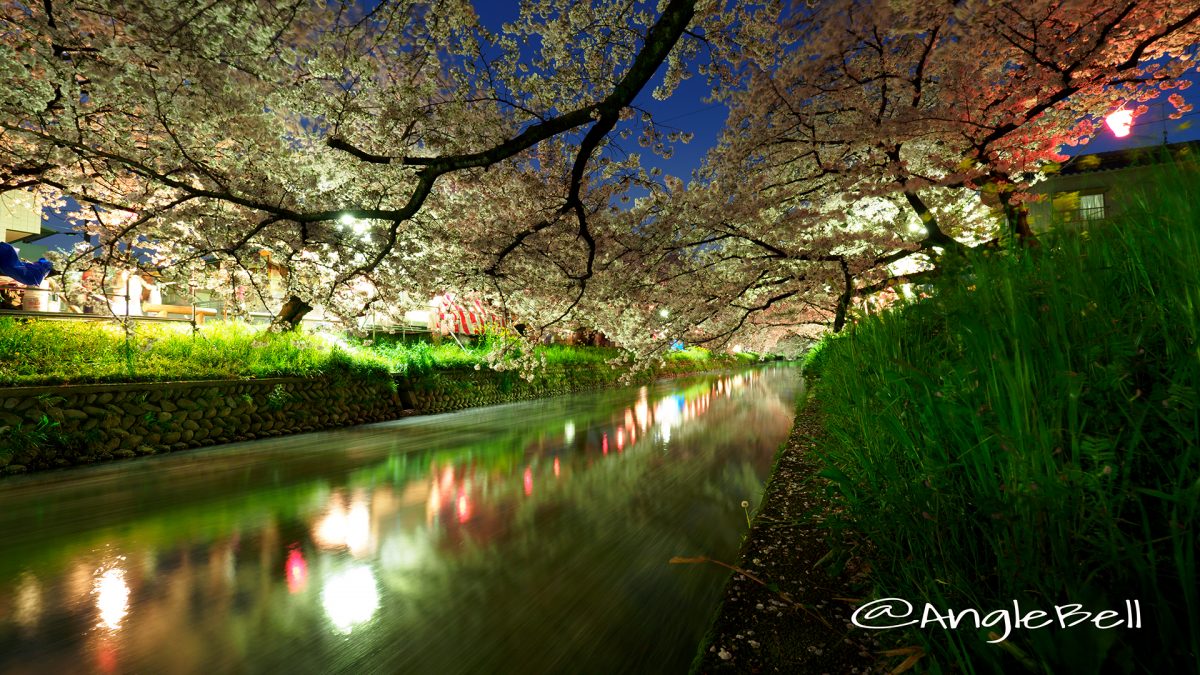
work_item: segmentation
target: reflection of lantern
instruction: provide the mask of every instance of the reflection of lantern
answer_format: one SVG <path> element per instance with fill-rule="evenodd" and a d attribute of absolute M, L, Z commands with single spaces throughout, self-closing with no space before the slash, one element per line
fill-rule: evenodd
<path fill-rule="evenodd" d="M 1119 138 L 1123 138 L 1130 135 L 1133 121 L 1133 115 L 1130 110 L 1120 109 L 1108 115 L 1105 120 L 1106 124 L 1115 136 Z"/>
<path fill-rule="evenodd" d="M 118 630 L 122 621 L 128 612 L 130 591 L 129 587 L 125 579 L 125 570 L 115 566 L 108 569 L 96 579 L 94 587 L 95 600 L 101 622 L 99 626 L 112 630 Z"/>
<path fill-rule="evenodd" d="M 457 518 L 460 523 L 465 523 L 471 518 L 471 505 L 467 494 L 464 493 L 459 495 L 457 502 Z"/>
<path fill-rule="evenodd" d="M 300 550 L 292 548 L 289 552 L 285 566 L 286 579 L 289 592 L 294 593 L 302 591 L 306 587 L 308 574 L 306 562 Z"/>
<path fill-rule="evenodd" d="M 377 584 L 371 568 L 366 565 L 357 565 L 336 571 L 327 578 L 321 594 L 322 604 L 331 623 L 338 632 L 348 634 L 358 625 L 369 621 L 380 607 L 380 597 Z"/>
<path fill-rule="evenodd" d="M 314 524 L 312 532 L 314 540 L 322 548 L 334 548 L 347 547 L 352 555 L 361 556 L 371 549 L 370 516 L 365 499 L 360 495 L 355 497 L 347 509 L 341 494 L 335 493 L 331 497 L 329 506 L 324 516 Z"/>

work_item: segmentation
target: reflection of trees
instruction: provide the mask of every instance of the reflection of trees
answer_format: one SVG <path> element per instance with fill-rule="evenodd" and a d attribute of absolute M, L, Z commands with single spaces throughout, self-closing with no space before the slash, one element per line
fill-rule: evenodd
<path fill-rule="evenodd" d="M 391 629 L 426 646 L 417 653 L 397 655 L 391 666 L 441 672 L 468 672 L 491 669 L 497 662 L 519 664 L 530 671 L 564 669 L 583 661 L 598 672 L 619 670 L 632 653 L 643 668 L 685 664 L 702 628 L 679 619 L 688 613 L 704 618 L 719 593 L 721 573 L 715 570 L 676 570 L 665 565 L 673 555 L 702 553 L 727 558 L 734 555 L 744 522 L 739 502 L 760 492 L 764 469 L 790 426 L 791 409 L 773 391 L 747 392 L 762 399 L 769 412 L 759 414 L 756 400 L 744 405 L 735 397 L 713 406 L 703 424 L 683 425 L 666 449 L 659 439 L 649 438 L 618 456 L 598 460 L 594 453 L 573 458 L 575 464 L 592 459 L 591 470 L 570 472 L 571 481 L 556 482 L 543 470 L 532 498 L 524 500 L 515 480 L 506 494 L 490 493 L 492 511 L 513 514 L 501 537 L 465 536 L 432 567 L 381 572 L 382 584 L 403 594 L 404 620 Z M 735 433 L 708 433 L 714 425 L 755 426 L 759 436 L 749 442 Z M 482 607 L 505 620 L 472 622 L 475 615 L 463 616 L 463 605 Z M 648 645 L 641 630 L 624 630 L 630 626 L 654 626 L 659 639 Z M 579 635 L 587 635 L 592 652 L 578 642 Z M 454 646 L 471 644 L 470 654 Z M 686 644 L 683 655 L 673 651 Z"/>
<path fill-rule="evenodd" d="M 680 617 L 705 617 L 720 590 L 720 570 L 670 568 L 665 561 L 679 554 L 734 555 L 744 521 L 739 502 L 760 492 L 763 473 L 790 423 L 790 376 L 747 381 L 737 388 L 709 378 L 684 388 L 681 420 L 667 443 L 655 429 L 654 407 L 665 390 L 650 390 L 640 407 L 637 392 L 607 392 L 584 413 L 565 407 L 470 446 L 401 453 L 335 480 L 310 481 L 283 485 L 143 514 L 75 540 L 52 530 L 27 545 L 44 549 L 35 577 L 0 586 L 0 660 L 23 658 L 50 672 L 114 668 L 189 671 L 211 663 L 254 663 L 255 670 L 292 669 L 300 652 L 309 668 L 347 667 L 346 650 L 366 650 L 374 666 L 444 672 L 489 672 L 499 662 L 520 670 L 569 670 L 584 657 L 599 670 L 618 670 L 618 659 L 636 655 L 641 664 L 668 664 L 694 645 L 699 628 Z M 129 603 L 116 628 L 97 632 L 96 573 L 123 555 L 120 579 Z M 601 443 L 632 420 L 640 442 L 603 455 Z M 430 517 L 430 494 L 450 467 L 454 499 Z M 290 553 L 298 552 L 306 563 L 305 581 L 289 586 L 286 570 Z M 378 583 L 377 610 L 351 591 Z M 626 627 L 650 624 L 659 636 L 652 646 L 630 636 L 646 634 Z M 17 610 L 11 598 L 31 596 L 36 585 L 40 608 Z M 458 522 L 457 495 L 471 496 L 471 517 Z M 563 418 L 569 412 L 574 426 L 572 443 L 566 445 Z M 104 600 L 118 609 L 120 591 Z"/>

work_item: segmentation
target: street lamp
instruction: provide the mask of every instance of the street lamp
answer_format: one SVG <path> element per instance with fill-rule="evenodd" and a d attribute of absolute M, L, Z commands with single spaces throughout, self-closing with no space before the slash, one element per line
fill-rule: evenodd
<path fill-rule="evenodd" d="M 1133 123 L 1133 115 L 1132 111 L 1122 108 L 1108 115 L 1105 119 L 1106 124 L 1115 137 L 1119 138 L 1123 138 L 1130 135 Z"/>
<path fill-rule="evenodd" d="M 1104 119 L 1106 125 L 1115 138 L 1125 138 L 1138 135 L 1133 133 L 1134 119 L 1134 111 L 1123 107 L 1108 114 Z M 1167 145 L 1168 139 L 1167 122 L 1168 118 L 1164 101 L 1160 100 L 1155 102 L 1159 108 L 1161 120 L 1150 120 L 1150 122 L 1158 121 L 1162 122 L 1162 144 Z"/>

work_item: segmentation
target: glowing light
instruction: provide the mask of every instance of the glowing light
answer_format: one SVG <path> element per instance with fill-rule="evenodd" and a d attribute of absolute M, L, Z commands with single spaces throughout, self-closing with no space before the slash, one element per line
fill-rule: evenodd
<path fill-rule="evenodd" d="M 634 414 L 632 409 L 628 408 L 625 411 L 624 417 L 625 427 L 634 427 Z"/>
<path fill-rule="evenodd" d="M 365 565 L 357 565 L 339 571 L 330 576 L 322 590 L 321 599 L 324 610 L 335 630 L 342 633 L 350 633 L 356 627 L 370 620 L 381 605 L 376 581 L 371 568 Z"/>
<path fill-rule="evenodd" d="M 459 495 L 456 506 L 457 516 L 459 523 L 465 523 L 471 518 L 472 512 L 471 505 L 468 497 L 465 493 Z"/>
<path fill-rule="evenodd" d="M 635 404 L 634 409 L 635 415 L 639 426 L 644 430 L 645 430 L 649 423 L 649 408 L 648 403 L 644 398 L 641 399 Z"/>
<path fill-rule="evenodd" d="M 370 548 L 370 518 L 365 499 L 359 497 L 351 506 L 346 518 L 346 529 L 345 536 L 346 546 L 353 555 L 362 555 L 368 552 Z"/>
<path fill-rule="evenodd" d="M 313 537 L 317 544 L 323 548 L 337 548 L 345 545 L 345 511 L 341 507 L 340 503 L 332 503 L 326 514 L 318 521 L 313 530 Z"/>
<path fill-rule="evenodd" d="M 33 574 L 27 571 L 22 574 L 20 583 L 16 591 L 14 600 L 13 617 L 19 625 L 28 628 L 35 626 L 38 622 L 42 614 L 41 585 Z"/>
<path fill-rule="evenodd" d="M 617 445 L 618 451 L 622 450 L 624 446 L 624 434 L 623 429 L 618 428 L 617 433 Z M 604 454 L 607 454 L 607 445 L 604 449 Z"/>
<path fill-rule="evenodd" d="M 556 478 L 560 477 L 560 461 L 558 457 L 555 457 L 553 464 L 553 471 Z M 605 439 L 605 445 L 607 444 L 606 437 Z"/>
<path fill-rule="evenodd" d="M 1122 138 L 1130 135 L 1133 122 L 1132 110 L 1121 109 L 1109 114 L 1104 121 L 1115 137 Z"/>
<path fill-rule="evenodd" d="M 531 496 L 533 491 L 533 476 L 531 467 L 527 467 L 524 472 L 523 479 L 524 494 L 527 496 Z"/>
<path fill-rule="evenodd" d="M 573 421 L 566 421 L 564 429 L 564 435 L 565 443 L 569 444 L 573 443 L 575 435 L 575 426 Z"/>
<path fill-rule="evenodd" d="M 671 430 L 681 424 L 683 420 L 683 412 L 686 400 L 681 396 L 661 399 L 656 406 L 654 416 L 659 426 L 660 433 L 665 443 L 669 443 L 671 436 Z"/>
<path fill-rule="evenodd" d="M 743 349 L 743 348 L 740 344 L 738 345 L 734 345 L 732 349 L 733 353 L 737 354 L 742 353 Z"/>
<path fill-rule="evenodd" d="M 364 497 L 357 497 L 347 510 L 340 495 L 334 495 L 326 513 L 316 524 L 313 529 L 313 538 L 321 548 L 337 548 L 346 547 L 355 557 L 368 553 L 371 545 L 369 512 Z"/>
<path fill-rule="evenodd" d="M 99 611 L 101 621 L 99 626 L 112 630 L 118 630 L 122 621 L 128 612 L 130 590 L 125 579 L 125 571 L 118 567 L 112 567 L 103 573 L 95 582 L 93 591 L 96 596 L 96 605 Z"/>
<path fill-rule="evenodd" d="M 285 566 L 285 572 L 288 589 L 290 593 L 297 593 L 301 591 L 306 587 L 308 578 L 308 567 L 301 551 L 297 549 L 292 549 L 289 552 Z"/>
<path fill-rule="evenodd" d="M 665 308 L 664 308 L 660 310 L 659 315 L 661 318 L 665 319 L 669 318 L 669 310 Z"/>
<path fill-rule="evenodd" d="M 438 481 L 435 477 L 432 482 L 426 508 L 427 521 L 431 523 L 438 518 L 441 508 L 441 491 L 439 487 Z"/>
<path fill-rule="evenodd" d="M 605 456 L 608 452 L 608 448 L 609 444 L 607 432 L 602 435 L 602 451 Z"/>
<path fill-rule="evenodd" d="M 359 219 L 349 214 L 342 214 L 337 221 L 344 227 L 348 227 L 352 229 L 354 233 L 367 240 L 369 240 L 370 221 Z"/>
<path fill-rule="evenodd" d="M 453 485 L 454 479 L 454 471 L 453 466 L 448 466 L 443 470 L 442 481 L 442 486 L 443 490 L 446 490 Z"/>

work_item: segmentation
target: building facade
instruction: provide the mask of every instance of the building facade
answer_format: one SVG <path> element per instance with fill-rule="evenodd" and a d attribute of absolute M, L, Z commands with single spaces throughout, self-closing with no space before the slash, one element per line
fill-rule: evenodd
<path fill-rule="evenodd" d="M 1164 163 L 1188 159 L 1200 161 L 1200 143 L 1179 143 L 1075 156 L 1029 190 L 1038 197 L 1027 205 L 1030 228 L 1036 233 L 1054 228 L 1060 230 L 1083 230 L 1093 225 L 1119 217 L 1139 200 L 1153 199 L 1158 182 L 1156 176 Z"/>

